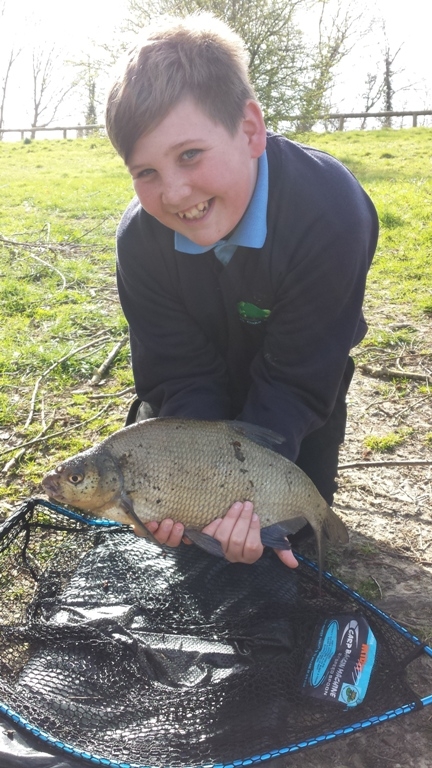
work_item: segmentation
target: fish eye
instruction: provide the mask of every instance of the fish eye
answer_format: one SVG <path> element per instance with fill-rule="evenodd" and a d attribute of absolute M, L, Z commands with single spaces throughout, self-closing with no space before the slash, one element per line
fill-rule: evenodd
<path fill-rule="evenodd" d="M 68 476 L 68 481 L 75 485 L 81 483 L 85 475 L 78 473 L 74 473 Z"/>

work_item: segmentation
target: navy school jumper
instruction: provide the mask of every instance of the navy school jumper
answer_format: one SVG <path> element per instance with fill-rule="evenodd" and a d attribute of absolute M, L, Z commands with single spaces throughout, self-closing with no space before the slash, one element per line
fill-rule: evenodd
<path fill-rule="evenodd" d="M 261 250 L 239 246 L 227 266 L 222 266 L 212 250 L 202 254 L 186 254 L 174 250 L 174 233 L 144 211 L 136 197 L 127 208 L 118 229 L 117 252 L 117 272 L 120 301 L 130 328 L 132 363 L 137 396 L 150 404 L 158 415 L 206 419 L 238 419 L 270 428 L 287 439 L 277 450 L 296 462 L 302 441 L 328 422 L 341 389 L 345 395 L 349 352 L 367 332 L 362 309 L 366 278 L 378 238 L 378 220 L 373 204 L 352 174 L 338 161 L 327 154 L 268 133 L 269 190 L 266 240 Z M 254 306 L 245 310 L 243 302 Z"/>

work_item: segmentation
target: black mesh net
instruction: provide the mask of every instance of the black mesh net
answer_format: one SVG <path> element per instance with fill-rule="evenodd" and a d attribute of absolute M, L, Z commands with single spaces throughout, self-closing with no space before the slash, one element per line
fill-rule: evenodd
<path fill-rule="evenodd" d="M 405 680 L 404 662 L 416 646 L 383 618 L 326 579 L 320 594 L 316 571 L 305 562 L 295 571 L 288 570 L 271 551 L 253 565 L 230 564 L 185 544 L 175 550 L 161 549 L 123 527 L 98 528 L 66 517 L 31 499 L 3 524 L 0 534 L 0 700 L 2 707 L 53 738 L 59 747 L 85 757 L 96 756 L 115 763 L 151 766 L 208 766 L 280 755 L 286 747 L 413 702 L 422 705 Z M 305 657 L 318 624 L 327 617 L 343 613 L 358 614 L 361 609 L 378 642 L 377 658 L 365 700 L 353 710 L 309 698 L 301 694 Z"/>

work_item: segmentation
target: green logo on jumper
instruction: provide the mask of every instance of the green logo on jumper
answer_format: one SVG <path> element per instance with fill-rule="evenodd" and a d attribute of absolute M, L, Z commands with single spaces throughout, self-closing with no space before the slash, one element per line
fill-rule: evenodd
<path fill-rule="evenodd" d="M 238 312 L 241 320 L 248 323 L 253 324 L 257 324 L 262 322 L 266 320 L 270 316 L 271 310 L 266 309 L 262 309 L 258 307 L 251 303 L 242 301 L 237 304 Z"/>

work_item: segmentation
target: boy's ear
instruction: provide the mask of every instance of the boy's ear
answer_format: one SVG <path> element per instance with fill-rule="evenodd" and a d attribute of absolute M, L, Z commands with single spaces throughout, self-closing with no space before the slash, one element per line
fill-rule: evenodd
<path fill-rule="evenodd" d="M 244 110 L 244 114 L 241 126 L 243 131 L 247 137 L 252 158 L 257 158 L 264 152 L 266 145 L 266 128 L 260 105 L 254 100 L 250 99 L 246 103 Z"/>

